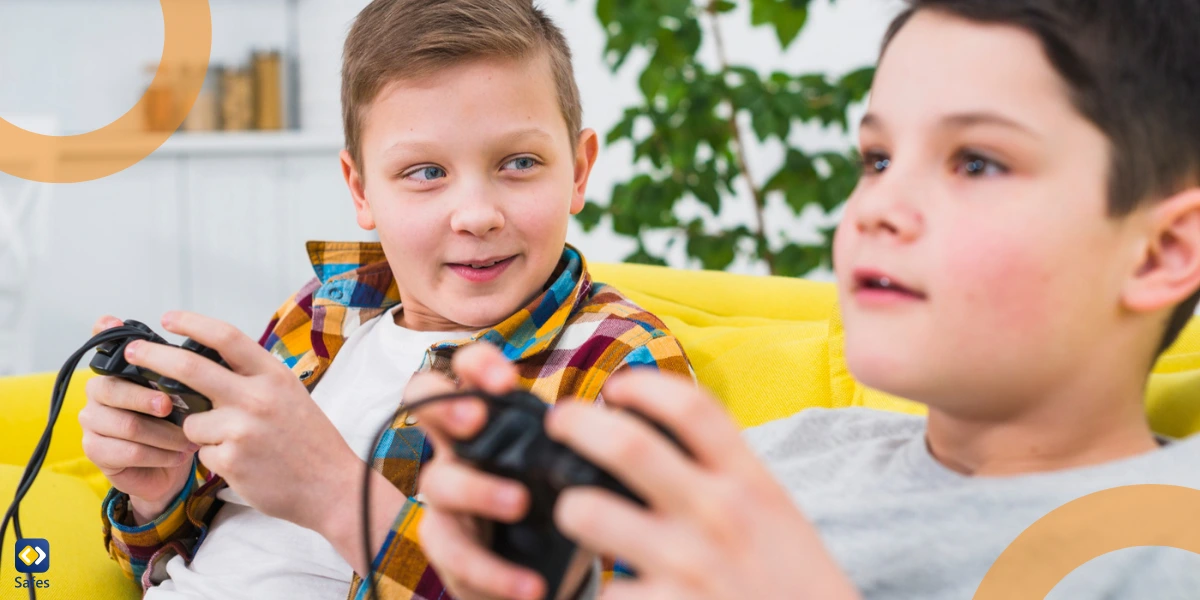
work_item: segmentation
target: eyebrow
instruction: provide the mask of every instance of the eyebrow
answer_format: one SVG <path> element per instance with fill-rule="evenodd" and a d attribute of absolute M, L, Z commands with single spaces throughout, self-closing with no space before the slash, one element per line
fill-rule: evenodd
<path fill-rule="evenodd" d="M 1029 127 L 1015 120 L 993 112 L 967 112 L 953 114 L 943 117 L 940 121 L 941 126 L 953 129 L 963 129 L 974 126 L 989 125 L 1012 129 L 1032 137 L 1038 138 L 1042 137 Z M 881 119 L 876 114 L 866 113 L 860 123 L 860 127 L 871 129 L 882 130 L 886 129 Z"/>
<path fill-rule="evenodd" d="M 538 127 L 529 127 L 505 133 L 499 139 L 507 143 L 518 141 L 530 138 L 537 138 L 547 142 L 553 141 L 553 136 L 544 130 Z"/>
<path fill-rule="evenodd" d="M 408 151 L 423 153 L 428 153 L 438 149 L 435 141 L 422 138 L 415 139 L 411 138 L 401 138 L 383 151 L 383 155 L 387 156 L 397 152 Z M 553 136 L 540 127 L 528 127 L 504 133 L 498 137 L 498 144 L 503 145 L 515 143 L 533 138 L 548 142 L 553 142 Z"/>

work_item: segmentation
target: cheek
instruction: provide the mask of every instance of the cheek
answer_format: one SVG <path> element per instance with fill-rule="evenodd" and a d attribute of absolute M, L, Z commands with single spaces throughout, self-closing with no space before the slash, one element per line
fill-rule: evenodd
<path fill-rule="evenodd" d="M 1028 340 L 1045 333 L 1057 313 L 1054 307 L 1058 296 L 1055 260 L 1060 260 L 1045 237 L 1016 228 L 983 230 L 965 228 L 957 232 L 942 254 L 942 266 L 934 271 L 947 302 L 934 302 L 948 323 L 953 322 L 954 330 L 971 335 L 983 335 L 989 338 L 1008 337 Z"/>
<path fill-rule="evenodd" d="M 438 210 L 436 202 L 414 202 L 388 190 L 372 195 L 372 205 L 377 227 L 376 231 L 394 269 L 400 271 L 413 270 L 413 260 L 397 260 L 393 257 L 436 256 L 435 251 L 440 247 L 448 226 L 445 222 L 447 217 Z"/>
<path fill-rule="evenodd" d="M 561 176 L 512 191 L 507 205 L 506 218 L 508 225 L 522 236 L 526 244 L 533 246 L 556 247 L 556 251 L 565 238 L 568 223 L 570 218 L 571 187 L 569 181 L 564 185 Z"/>

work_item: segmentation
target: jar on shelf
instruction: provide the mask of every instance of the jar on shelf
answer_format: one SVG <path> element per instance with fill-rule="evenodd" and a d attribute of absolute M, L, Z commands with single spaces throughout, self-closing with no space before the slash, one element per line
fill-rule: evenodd
<path fill-rule="evenodd" d="M 183 130 L 190 132 L 207 132 L 219 130 L 220 108 L 218 104 L 218 88 L 219 72 L 215 69 L 210 69 L 207 73 L 202 87 L 194 104 L 183 122 Z M 197 65 L 190 67 L 190 74 L 203 67 Z"/>
<path fill-rule="evenodd" d="M 252 70 L 247 68 L 226 68 L 222 71 L 221 82 L 221 113 L 222 129 L 226 131 L 245 131 L 253 128 L 255 119 L 254 108 L 254 80 Z"/>
<path fill-rule="evenodd" d="M 257 130 L 279 130 L 284 128 L 282 81 L 282 66 L 281 55 L 277 50 L 267 52 L 253 52 L 252 57 L 252 67 L 254 72 L 255 94 L 256 107 L 255 112 L 255 124 Z"/>

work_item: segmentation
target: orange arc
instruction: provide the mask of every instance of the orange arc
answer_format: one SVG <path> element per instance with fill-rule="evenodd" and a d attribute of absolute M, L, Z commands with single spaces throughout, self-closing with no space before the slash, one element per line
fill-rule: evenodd
<path fill-rule="evenodd" d="M 149 100 L 145 95 L 126 113 L 108 125 L 94 131 L 70 136 L 50 136 L 27 131 L 0 118 L 0 148 L 6 148 L 6 154 L 19 156 L 19 160 L 1 163 L 0 170 L 18 178 L 46 183 L 75 183 L 96 180 L 121 171 L 141 161 L 160 147 L 182 123 L 194 105 L 203 85 L 211 56 L 212 34 L 211 12 L 208 0 L 160 0 L 164 23 L 164 48 L 152 85 L 166 85 L 172 71 L 185 73 L 171 85 L 180 95 L 181 108 L 164 131 L 144 132 L 141 127 L 141 115 L 145 114 Z M 195 67 L 180 71 L 182 66 Z"/>
<path fill-rule="evenodd" d="M 1165 485 L 1132 485 L 1096 492 L 1065 504 L 1038 520 L 1016 538 L 989 569 L 975 595 L 973 600 L 1043 599 L 1070 573 L 1091 560 L 1112 552 L 1128 548 L 1153 546 L 1174 548 L 1200 554 L 1200 491 L 1185 487 Z"/>

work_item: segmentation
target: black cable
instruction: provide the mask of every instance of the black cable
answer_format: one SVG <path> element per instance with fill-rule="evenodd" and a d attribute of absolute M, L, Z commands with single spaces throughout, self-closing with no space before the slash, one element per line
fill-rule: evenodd
<path fill-rule="evenodd" d="M 367 572 L 363 584 L 368 586 L 372 600 L 379 600 L 376 587 L 376 577 L 373 565 L 374 554 L 370 543 L 370 483 L 374 453 L 383 436 L 402 415 L 429 404 L 457 399 L 474 398 L 493 404 L 506 402 L 506 397 L 491 395 L 479 390 L 462 390 L 454 392 L 426 397 L 407 405 L 403 404 L 394 412 L 392 418 L 382 426 L 375 438 L 365 465 L 361 505 L 363 550 L 367 563 Z"/>
<path fill-rule="evenodd" d="M 2 559 L 5 537 L 9 521 L 13 522 L 14 530 L 19 539 L 24 537 L 20 526 L 19 515 L 19 505 L 31 488 L 45 461 L 50 445 L 54 427 L 64 404 L 67 391 L 73 374 L 83 356 L 96 347 L 106 343 L 128 338 L 150 339 L 146 333 L 130 327 L 121 326 L 104 331 L 96 335 L 70 357 L 59 371 L 52 391 L 48 418 L 46 426 L 20 479 L 13 500 L 0 523 L 0 562 Z M 33 581 L 33 576 L 30 572 L 27 576 L 29 596 L 32 600 L 36 599 Z"/>
<path fill-rule="evenodd" d="M 47 424 L 22 475 L 13 499 L 0 524 L 0 561 L 2 561 L 4 542 L 8 525 L 11 520 L 18 539 L 23 538 L 19 518 L 19 505 L 31 488 L 45 461 L 50 445 L 54 427 L 61 412 L 73 373 L 85 354 L 98 346 L 112 341 L 133 339 L 152 340 L 152 334 L 126 325 L 106 330 L 94 336 L 67 360 L 57 375 L 52 393 Z M 379 600 L 375 583 L 377 579 L 374 571 L 370 537 L 370 483 L 374 452 L 383 436 L 400 416 L 426 405 L 454 399 L 475 398 L 491 403 L 505 403 L 505 397 L 492 395 L 476 390 L 463 390 L 455 392 L 428 397 L 407 405 L 401 405 L 393 414 L 392 418 L 383 425 L 375 437 L 365 468 L 362 495 L 362 530 L 364 555 L 367 562 L 367 573 L 363 583 L 368 586 L 373 600 Z M 32 574 L 27 574 L 30 600 L 36 600 Z"/>

